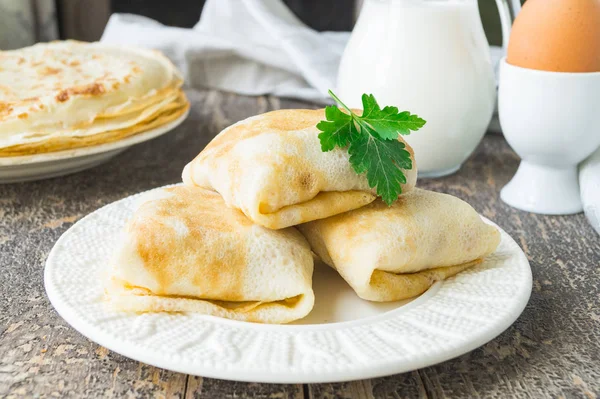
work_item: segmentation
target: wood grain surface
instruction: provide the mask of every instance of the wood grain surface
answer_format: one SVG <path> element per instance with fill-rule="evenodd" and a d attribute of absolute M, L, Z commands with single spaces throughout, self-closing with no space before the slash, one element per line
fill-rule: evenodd
<path fill-rule="evenodd" d="M 58 15 L 60 36 L 64 39 L 74 39 L 84 41 L 98 41 L 102 34 L 111 13 L 110 0 L 56 0 Z"/>
<path fill-rule="evenodd" d="M 191 28 L 198 22 L 205 0 L 56 0 L 60 24 L 61 38 L 65 38 L 91 41 L 98 40 L 101 36 L 110 13 L 131 13 L 146 16 L 167 25 Z M 350 31 L 353 27 L 357 16 L 364 0 L 283 0 L 296 16 L 309 27 L 319 31 Z M 484 28 L 490 44 L 500 45 L 502 41 L 500 24 L 498 12 L 494 1 L 479 1 L 479 9 Z M 44 0 L 49 2 L 53 0 Z"/>
<path fill-rule="evenodd" d="M 0 186 L 0 397 L 84 397 L 267 398 L 434 398 L 457 397 L 497 398 L 597 398 L 600 394 L 600 240 L 582 215 L 563 217 L 540 216 L 514 210 L 499 201 L 498 192 L 516 170 L 518 159 L 500 135 L 488 135 L 459 173 L 447 178 L 419 181 L 422 187 L 455 195 L 465 200 L 512 235 L 525 251 L 533 268 L 534 288 L 530 303 L 516 323 L 500 336 L 477 350 L 453 360 L 414 372 L 377 379 L 334 384 L 296 385 L 249 384 L 189 376 L 155 368 L 123 357 L 91 342 L 69 327 L 54 311 L 45 294 L 43 283 L 44 262 L 54 243 L 65 230 L 86 214 L 106 204 L 141 191 L 179 181 L 181 169 L 223 128 L 243 118 L 273 109 L 312 106 L 268 97 L 253 98 L 207 91 L 189 93 L 193 106 L 189 119 L 173 132 L 128 150 L 109 163 L 84 172 L 45 181 Z"/>

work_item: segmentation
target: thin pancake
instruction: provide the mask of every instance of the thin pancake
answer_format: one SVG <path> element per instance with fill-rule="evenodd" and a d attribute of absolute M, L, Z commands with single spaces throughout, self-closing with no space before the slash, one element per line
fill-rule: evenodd
<path fill-rule="evenodd" d="M 0 52 L 0 137 L 31 131 L 44 126 L 54 126 L 59 122 L 64 128 L 90 123 L 99 116 L 116 116 L 142 108 L 159 99 L 170 95 L 181 87 L 182 79 L 172 63 L 165 57 L 156 52 L 128 47 L 110 46 L 103 44 L 66 41 L 39 44 L 18 50 Z"/>
<path fill-rule="evenodd" d="M 234 124 L 223 131 L 183 170 L 183 180 L 185 184 L 213 189 L 220 193 L 229 206 L 239 209 L 254 222 L 273 229 L 283 228 L 359 208 L 375 200 L 375 189 L 370 189 L 365 175 L 357 175 L 350 164 L 347 150 L 337 148 L 329 152 L 322 152 L 316 124 L 325 118 L 324 110 L 279 110 L 259 115 Z M 415 185 L 417 173 L 412 150 L 407 144 L 407 148 L 413 159 L 413 169 L 406 172 L 407 184 L 403 185 L 403 192 L 409 192 Z"/>
<path fill-rule="evenodd" d="M 361 298 L 376 301 L 393 301 L 412 297 L 425 291 L 436 281 L 442 280 L 478 263 L 483 258 L 493 252 L 499 244 L 500 236 L 496 228 L 483 222 L 475 210 L 465 202 L 450 195 L 415 189 L 409 193 L 400 197 L 391 207 L 379 200 L 360 209 L 298 226 L 311 245 L 314 252 L 327 264 L 335 268 Z"/>
<path fill-rule="evenodd" d="M 8 147 L 0 148 L 0 157 L 9 157 L 38 154 L 92 146 L 117 141 L 159 127 L 177 119 L 189 109 L 189 103 L 182 91 L 177 99 L 135 125 L 126 128 L 108 131 L 92 135 L 78 136 L 71 136 L 59 135 L 40 141 L 25 144 L 13 145 Z"/>
<path fill-rule="evenodd" d="M 285 323 L 304 317 L 313 308 L 314 298 L 312 283 L 313 259 L 307 242 L 295 228 L 273 231 L 254 224 L 240 212 L 226 207 L 221 197 L 216 192 L 194 187 L 179 186 L 156 192 L 142 203 L 126 226 L 114 258 L 107 286 L 108 297 L 112 305 L 123 311 L 153 312 L 160 311 L 192 311 L 240 320 L 270 323 Z"/>
<path fill-rule="evenodd" d="M 91 136 L 106 132 L 125 129 L 132 126 L 142 123 L 147 120 L 155 118 L 155 116 L 180 107 L 182 93 L 173 93 L 173 95 L 154 103 L 143 109 L 116 117 L 96 119 L 93 124 L 80 127 L 74 127 L 66 129 L 61 126 L 45 127 L 41 129 L 20 134 L 14 134 L 4 140 L 0 139 L 0 148 L 5 148 L 13 146 L 12 145 L 40 143 L 55 137 L 78 137 Z"/>

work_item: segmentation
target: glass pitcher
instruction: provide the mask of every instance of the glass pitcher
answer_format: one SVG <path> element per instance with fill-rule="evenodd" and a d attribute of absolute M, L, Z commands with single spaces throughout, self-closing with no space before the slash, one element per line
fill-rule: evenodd
<path fill-rule="evenodd" d="M 380 105 L 393 105 L 419 115 L 428 122 L 423 129 L 405 138 L 414 149 L 420 177 L 438 177 L 456 172 L 474 150 L 485 133 L 494 111 L 496 95 L 496 87 L 489 49 L 481 21 L 476 0 L 366 0 L 341 61 L 338 78 L 338 90 L 340 98 L 353 107 L 362 108 L 360 100 L 363 93 L 373 93 Z M 510 12 L 506 0 L 495 0 L 500 12 L 505 48 L 511 24 Z"/>

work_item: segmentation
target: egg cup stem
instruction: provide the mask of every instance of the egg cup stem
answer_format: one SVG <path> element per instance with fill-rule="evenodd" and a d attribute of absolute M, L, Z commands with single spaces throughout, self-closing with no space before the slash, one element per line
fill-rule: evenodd
<path fill-rule="evenodd" d="M 553 215 L 564 215 L 582 212 L 583 208 L 580 196 L 577 169 L 576 165 L 557 168 L 533 163 L 526 161 L 522 161 L 514 177 L 501 191 L 501 199 L 509 205 L 518 209 L 535 213 Z"/>

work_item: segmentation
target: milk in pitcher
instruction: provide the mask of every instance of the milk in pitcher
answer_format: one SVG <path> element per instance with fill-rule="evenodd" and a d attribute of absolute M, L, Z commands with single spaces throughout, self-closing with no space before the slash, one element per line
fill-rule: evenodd
<path fill-rule="evenodd" d="M 392 105 L 418 115 L 428 122 L 424 128 L 405 138 L 415 151 L 420 176 L 442 176 L 456 171 L 475 149 L 484 134 L 493 114 L 496 89 L 489 49 L 480 19 L 477 3 L 473 0 L 365 0 L 362 11 L 342 59 L 338 79 L 339 96 L 350 106 L 361 108 L 360 98 L 363 93 L 373 93 L 381 106 Z"/>

